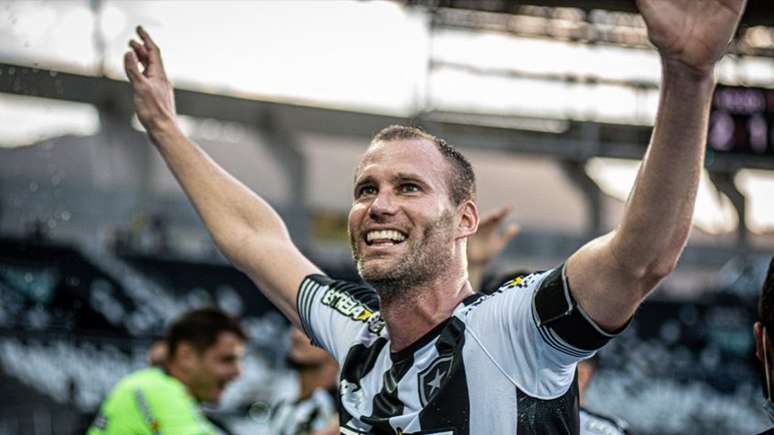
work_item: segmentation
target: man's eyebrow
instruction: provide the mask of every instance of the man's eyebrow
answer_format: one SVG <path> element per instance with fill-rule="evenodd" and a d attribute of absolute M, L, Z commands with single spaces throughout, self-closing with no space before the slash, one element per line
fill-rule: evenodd
<path fill-rule="evenodd" d="M 373 182 L 373 176 L 369 175 L 366 175 L 359 179 L 356 177 L 354 181 L 354 186 L 362 185 L 362 184 L 366 183 Z"/>
<path fill-rule="evenodd" d="M 391 177 L 391 182 L 396 183 L 402 181 L 413 181 L 423 185 L 427 185 L 427 184 L 420 175 L 413 173 L 400 172 Z"/>
<path fill-rule="evenodd" d="M 414 182 L 423 186 L 428 186 L 428 184 L 419 174 L 413 173 L 404 172 L 400 172 L 395 174 L 390 177 L 390 183 L 397 184 L 401 182 L 410 181 Z M 371 175 L 366 175 L 361 178 L 354 180 L 353 189 L 356 189 L 360 186 L 371 183 L 375 183 L 375 178 Z"/>

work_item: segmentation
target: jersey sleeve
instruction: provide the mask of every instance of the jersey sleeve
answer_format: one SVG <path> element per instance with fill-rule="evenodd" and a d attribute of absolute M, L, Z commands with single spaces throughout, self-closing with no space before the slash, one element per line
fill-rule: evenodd
<path fill-rule="evenodd" d="M 355 337 L 367 326 L 373 324 L 378 317 L 378 299 L 374 290 L 369 287 L 351 282 L 335 280 L 323 275 L 310 275 L 303 280 L 299 288 L 297 306 L 299 315 L 303 329 L 313 344 L 326 350 L 341 364 Z"/>
<path fill-rule="evenodd" d="M 616 335 L 605 332 L 594 322 L 576 302 L 570 291 L 563 265 L 550 271 L 524 276 L 517 276 L 501 285 L 499 289 L 469 312 L 469 323 L 470 331 L 492 357 L 500 369 L 525 392 L 533 397 L 550 399 L 564 393 L 573 380 L 576 363 L 580 360 L 590 357 Z"/>

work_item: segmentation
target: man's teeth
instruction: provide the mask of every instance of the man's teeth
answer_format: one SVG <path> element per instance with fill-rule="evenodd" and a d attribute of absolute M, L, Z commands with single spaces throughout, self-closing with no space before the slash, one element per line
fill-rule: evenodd
<path fill-rule="evenodd" d="M 379 241 L 383 241 L 402 242 L 407 238 L 404 235 L 397 231 L 393 230 L 379 230 L 377 231 L 372 231 L 367 233 L 366 239 L 368 242 Z"/>

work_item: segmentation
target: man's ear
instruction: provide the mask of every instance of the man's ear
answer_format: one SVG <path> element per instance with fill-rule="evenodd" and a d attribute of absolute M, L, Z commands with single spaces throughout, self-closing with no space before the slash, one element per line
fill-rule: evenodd
<path fill-rule="evenodd" d="M 466 238 L 475 234 L 478 228 L 479 218 L 477 207 L 474 201 L 470 200 L 465 200 L 460 206 L 460 221 L 458 227 L 458 238 Z"/>
<path fill-rule="evenodd" d="M 757 321 L 753 326 L 753 330 L 755 339 L 756 347 L 756 356 L 759 360 L 759 361 L 763 362 L 763 330 L 761 322 Z"/>
<path fill-rule="evenodd" d="M 174 358 L 177 365 L 181 367 L 181 368 L 190 369 L 194 367 L 198 358 L 198 354 L 196 350 L 192 345 L 192 344 L 186 341 L 181 341 L 183 342 L 178 343 Z"/>

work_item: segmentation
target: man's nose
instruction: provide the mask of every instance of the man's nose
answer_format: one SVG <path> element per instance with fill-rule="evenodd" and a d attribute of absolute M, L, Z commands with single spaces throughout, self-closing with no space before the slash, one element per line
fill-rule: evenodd
<path fill-rule="evenodd" d="M 380 191 L 371 203 L 369 207 L 369 217 L 376 220 L 382 217 L 387 216 L 394 215 L 397 209 L 395 200 L 392 194 L 388 192 Z"/>
<path fill-rule="evenodd" d="M 242 368 L 240 363 L 236 363 L 233 369 L 229 380 L 233 380 L 237 378 L 241 375 L 242 371 Z"/>

